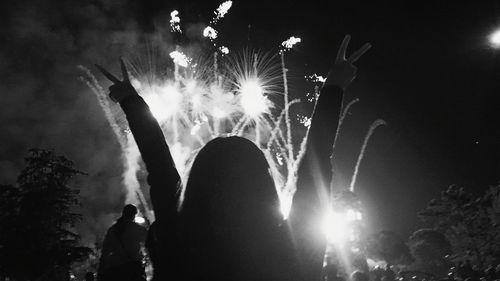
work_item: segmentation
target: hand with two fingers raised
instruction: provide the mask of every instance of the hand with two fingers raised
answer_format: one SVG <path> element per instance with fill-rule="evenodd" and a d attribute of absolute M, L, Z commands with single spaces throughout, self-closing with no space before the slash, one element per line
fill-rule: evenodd
<path fill-rule="evenodd" d="M 114 84 L 109 87 L 110 93 L 109 95 L 112 100 L 119 103 L 126 97 L 134 95 L 138 95 L 138 94 L 134 87 L 131 85 L 127 69 L 124 62 L 122 58 L 120 58 L 120 62 L 123 79 L 122 81 L 102 67 L 96 63 L 95 65 L 105 77 L 107 77 Z"/>
<path fill-rule="evenodd" d="M 369 43 L 364 44 L 364 45 L 350 56 L 351 57 L 346 58 L 347 47 L 349 43 L 350 39 L 350 35 L 346 35 L 343 40 L 338 52 L 334 63 L 329 72 L 325 85 L 334 85 L 344 89 L 353 81 L 356 76 L 357 68 L 352 64 L 356 61 L 367 51 L 371 48 L 371 44 Z"/>

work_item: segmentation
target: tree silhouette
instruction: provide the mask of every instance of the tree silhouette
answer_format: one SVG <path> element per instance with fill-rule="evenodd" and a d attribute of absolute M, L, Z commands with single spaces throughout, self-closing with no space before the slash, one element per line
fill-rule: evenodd
<path fill-rule="evenodd" d="M 477 197 L 456 186 L 450 186 L 447 190 L 442 192 L 440 198 L 433 199 L 424 210 L 419 213 L 420 218 L 427 222 L 431 223 L 434 229 L 444 234 L 451 244 L 453 252 L 452 260 L 457 261 L 469 260 L 475 265 L 482 269 L 489 264 L 497 261 L 500 254 L 500 186 L 492 187 L 481 196 Z"/>
<path fill-rule="evenodd" d="M 412 263 L 414 259 L 410 253 L 410 250 L 401 236 L 394 232 L 390 231 L 382 231 L 371 236 L 367 239 L 366 246 L 366 255 L 370 258 L 376 260 L 380 260 L 384 261 L 388 264 L 393 265 L 408 265 Z"/>
<path fill-rule="evenodd" d="M 415 259 L 415 263 L 413 265 L 414 269 L 440 276 L 446 273 L 449 268 L 449 262 L 448 257 L 451 253 L 451 244 L 441 232 L 431 229 L 419 229 L 410 236 L 409 243 L 411 252 Z"/>
<path fill-rule="evenodd" d="M 89 248 L 78 246 L 79 238 L 78 234 L 71 230 L 82 217 L 72 210 L 79 205 L 78 192 L 67 185 L 74 176 L 84 174 L 74 168 L 74 163 L 62 156 L 58 156 L 52 151 L 37 149 L 31 149 L 26 159 L 26 166 L 22 171 L 18 178 L 16 187 L 11 185 L 1 186 L 2 203 L 6 203 L 8 207 L 1 207 L 0 224 L 2 228 L 0 261 L 0 274 L 18 280 L 67 280 L 69 276 L 69 269 L 72 263 L 86 257 L 91 252 Z"/>

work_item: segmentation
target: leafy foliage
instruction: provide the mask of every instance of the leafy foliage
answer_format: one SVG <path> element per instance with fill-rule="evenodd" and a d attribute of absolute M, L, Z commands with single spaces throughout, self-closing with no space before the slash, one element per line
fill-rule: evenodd
<path fill-rule="evenodd" d="M 0 224 L 2 231 L 0 238 L 0 275 L 7 276 L 17 280 L 67 280 L 68 271 L 71 264 L 86 257 L 89 253 L 90 249 L 78 246 L 79 236 L 72 229 L 81 218 L 79 214 L 73 212 L 74 207 L 79 204 L 77 191 L 72 189 L 68 185 L 72 178 L 83 173 L 75 169 L 73 162 L 62 156 L 58 156 L 52 151 L 37 149 L 31 149 L 26 160 L 26 166 L 19 176 L 17 182 L 17 186 L 0 186 L 1 190 Z"/>
<path fill-rule="evenodd" d="M 366 247 L 366 251 L 367 257 L 371 258 L 371 259 L 384 261 L 388 264 L 393 265 L 407 265 L 413 262 L 414 259 L 410 253 L 410 250 L 401 236 L 394 232 L 390 231 L 382 231 L 373 235 L 367 239 Z"/>
<path fill-rule="evenodd" d="M 475 197 L 463 189 L 456 186 L 450 186 L 447 190 L 442 192 L 440 198 L 432 200 L 424 210 L 419 213 L 420 218 L 427 222 L 431 223 L 434 229 L 444 234 L 450 242 L 453 253 L 452 259 L 455 261 L 471 260 L 472 263 L 482 269 L 487 265 L 498 261 L 500 254 L 500 186 L 492 187 L 481 196 Z"/>
<path fill-rule="evenodd" d="M 415 262 L 412 266 L 420 271 L 430 273 L 439 276 L 445 275 L 450 265 L 449 262 L 448 257 L 451 253 L 451 244 L 441 232 L 431 229 L 420 229 L 412 234 L 409 240 L 409 244 L 412 255 L 415 257 Z"/>

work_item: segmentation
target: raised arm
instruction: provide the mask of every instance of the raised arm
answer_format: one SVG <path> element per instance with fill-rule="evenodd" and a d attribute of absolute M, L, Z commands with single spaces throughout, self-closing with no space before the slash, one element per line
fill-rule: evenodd
<path fill-rule="evenodd" d="M 343 41 L 333 65 L 322 89 L 314 109 L 311 126 L 309 131 L 305 156 L 299 166 L 297 188 L 294 198 L 289 218 L 293 235 L 295 239 L 303 275 L 303 280 L 314 281 L 320 280 L 323 261 L 326 245 L 326 240 L 321 230 L 321 222 L 329 203 L 329 188 L 332 175 L 332 169 L 330 159 L 337 129 L 342 105 L 343 93 L 345 89 L 356 76 L 356 67 L 351 64 L 361 57 L 372 45 L 366 44 L 346 60 L 345 54 L 350 37 L 348 34 Z"/>
<path fill-rule="evenodd" d="M 114 83 L 110 88 L 110 96 L 114 101 L 119 102 L 127 118 L 132 133 L 140 151 L 142 158 L 145 163 L 148 173 L 148 182 L 150 186 L 150 193 L 156 219 L 168 219 L 172 216 L 176 216 L 177 205 L 177 201 L 180 185 L 180 178 L 161 129 L 157 121 L 150 112 L 149 108 L 130 83 L 124 61 L 120 60 L 123 78 L 123 82 L 100 66 L 96 65 L 99 70 L 110 80 Z"/>

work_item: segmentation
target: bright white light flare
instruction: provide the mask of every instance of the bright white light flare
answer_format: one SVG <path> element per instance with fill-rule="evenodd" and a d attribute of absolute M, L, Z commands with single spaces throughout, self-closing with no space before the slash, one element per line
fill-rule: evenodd
<path fill-rule="evenodd" d="M 492 47 L 496 48 L 500 48 L 500 28 L 490 35 L 489 40 Z"/>
<path fill-rule="evenodd" d="M 322 229 L 328 243 L 335 244 L 342 244 L 346 242 L 348 235 L 348 221 L 345 215 L 340 213 L 336 213 L 330 210 L 325 216 L 322 223 Z"/>
<path fill-rule="evenodd" d="M 268 110 L 268 101 L 264 94 L 263 90 L 258 81 L 259 80 L 250 80 L 242 83 L 240 90 L 241 105 L 245 113 L 250 117 L 255 118 L 259 116 Z"/>
<path fill-rule="evenodd" d="M 353 239 L 353 231 L 352 224 L 354 221 L 358 221 L 362 219 L 361 213 L 357 211 L 351 209 L 346 212 L 335 212 L 331 210 L 328 211 L 323 219 L 322 224 L 322 229 L 328 243 L 332 244 L 341 245 Z"/>
<path fill-rule="evenodd" d="M 134 221 L 139 224 L 143 224 L 147 221 L 142 217 L 140 216 L 136 216 L 134 220 Z"/>
<path fill-rule="evenodd" d="M 149 107 L 154 117 L 159 121 L 164 121 L 168 119 L 177 113 L 181 108 L 181 104 L 182 98 L 181 94 L 177 88 L 173 85 L 167 85 L 154 85 L 150 88 L 144 90 L 144 96 L 145 100 Z"/>

